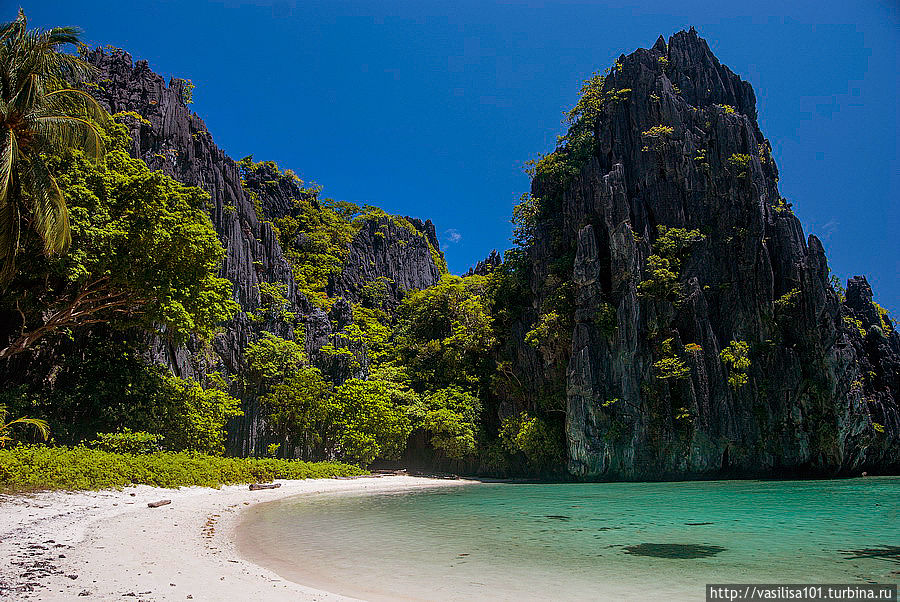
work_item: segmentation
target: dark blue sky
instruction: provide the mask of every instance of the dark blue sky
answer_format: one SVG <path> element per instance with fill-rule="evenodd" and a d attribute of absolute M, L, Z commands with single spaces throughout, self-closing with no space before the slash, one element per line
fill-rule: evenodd
<path fill-rule="evenodd" d="M 510 207 L 529 186 L 521 163 L 551 149 L 562 129 L 561 113 L 575 103 L 582 79 L 609 66 L 619 54 L 652 45 L 657 37 L 694 25 L 722 62 L 755 86 L 762 131 L 771 141 L 781 173 L 781 193 L 791 201 L 806 230 L 823 239 L 833 271 L 840 276 L 867 274 L 881 304 L 900 313 L 900 210 L 898 206 L 897 66 L 899 21 L 897 1 L 815 2 L 580 2 L 394 1 L 344 2 L 138 2 L 26 0 L 22 3 L 33 26 L 79 25 L 89 43 L 121 46 L 162 74 L 193 79 L 195 108 L 229 156 L 273 160 L 324 186 L 324 196 L 375 204 L 395 212 L 434 220 L 452 272 L 460 273 L 495 248 L 508 248 Z"/>

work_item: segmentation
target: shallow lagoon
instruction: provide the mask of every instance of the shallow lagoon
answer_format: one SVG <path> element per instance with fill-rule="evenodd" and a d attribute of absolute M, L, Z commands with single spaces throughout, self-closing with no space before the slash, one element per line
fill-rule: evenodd
<path fill-rule="evenodd" d="M 287 499 L 250 510 L 239 528 L 238 544 L 243 555 L 289 579 L 321 589 L 367 599 L 647 599 L 704 599 L 704 584 L 736 582 L 787 583 L 896 582 L 900 577 L 900 477 L 819 481 L 722 481 L 659 483 L 537 484 L 484 484 L 379 495 L 327 495 Z"/>

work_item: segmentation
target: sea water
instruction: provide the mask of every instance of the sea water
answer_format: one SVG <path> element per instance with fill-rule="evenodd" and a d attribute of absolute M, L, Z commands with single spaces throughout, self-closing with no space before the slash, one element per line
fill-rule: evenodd
<path fill-rule="evenodd" d="M 239 548 L 246 557 L 294 581 L 323 590 L 366 599 L 491 600 L 634 599 L 704 599 L 706 583 L 894 583 L 900 580 L 900 477 L 799 481 L 719 481 L 659 483 L 534 484 L 495 483 L 378 494 L 301 496 L 250 509 L 239 528 Z"/>

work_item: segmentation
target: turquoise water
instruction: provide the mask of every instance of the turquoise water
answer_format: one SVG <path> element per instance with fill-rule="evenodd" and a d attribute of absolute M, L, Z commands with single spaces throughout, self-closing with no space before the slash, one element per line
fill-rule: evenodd
<path fill-rule="evenodd" d="M 900 477 L 825 481 L 722 481 L 667 483 L 530 484 L 482 484 L 385 494 L 304 496 L 267 504 L 249 511 L 239 530 L 239 548 L 245 556 L 289 579 L 321 589 L 367 599 L 492 600 L 561 599 L 704 599 L 704 584 L 736 582 L 788 583 L 897 582 L 900 578 Z"/>

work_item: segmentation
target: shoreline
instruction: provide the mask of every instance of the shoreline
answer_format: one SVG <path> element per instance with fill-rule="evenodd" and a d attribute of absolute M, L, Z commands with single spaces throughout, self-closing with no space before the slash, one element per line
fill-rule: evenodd
<path fill-rule="evenodd" d="M 364 494 L 470 484 L 474 481 L 390 475 L 377 478 L 280 480 L 281 488 L 250 491 L 247 484 L 226 486 L 219 489 L 192 487 L 175 490 L 140 485 L 116 490 L 0 495 L 0 597 L 28 600 L 51 600 L 131 598 L 137 600 L 238 600 L 264 597 L 268 600 L 347 600 L 351 598 L 297 584 L 245 559 L 237 552 L 236 531 L 243 510 L 259 504 L 295 496 L 335 493 Z M 168 499 L 173 503 L 150 509 L 148 503 Z"/>

